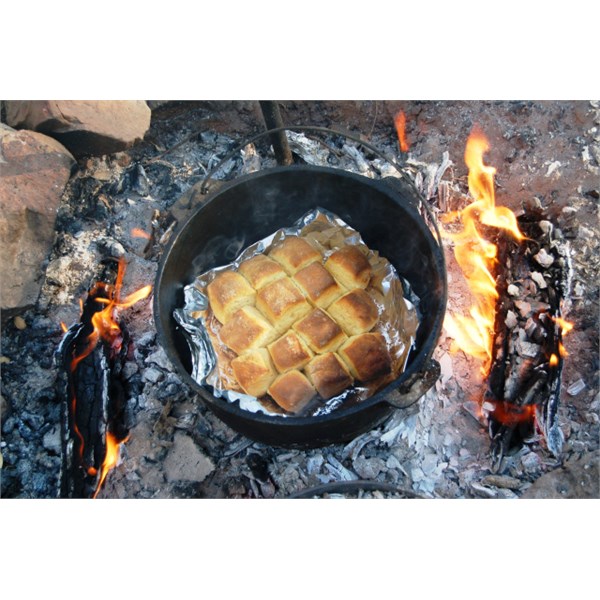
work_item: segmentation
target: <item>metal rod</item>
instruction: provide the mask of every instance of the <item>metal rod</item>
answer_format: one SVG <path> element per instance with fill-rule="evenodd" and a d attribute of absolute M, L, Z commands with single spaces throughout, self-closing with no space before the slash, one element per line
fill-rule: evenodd
<path fill-rule="evenodd" d="M 276 159 L 279 165 L 284 166 L 292 165 L 293 160 L 290 148 L 284 131 L 279 131 L 270 135 L 271 144 L 272 144 Z M 278 104 L 276 101 L 259 101 L 259 102 L 267 130 L 284 127 Z"/>

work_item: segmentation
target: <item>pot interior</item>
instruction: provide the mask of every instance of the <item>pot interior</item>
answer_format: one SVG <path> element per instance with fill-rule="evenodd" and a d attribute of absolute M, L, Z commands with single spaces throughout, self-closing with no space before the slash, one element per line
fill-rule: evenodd
<path fill-rule="evenodd" d="M 208 199 L 175 234 L 169 246 L 164 252 L 158 272 L 155 291 L 155 317 L 160 341 L 173 365 L 206 399 L 206 392 L 190 378 L 191 360 L 187 343 L 172 315 L 174 309 L 183 306 L 183 288 L 203 272 L 230 262 L 247 246 L 271 234 L 277 229 L 289 226 L 311 209 L 321 207 L 334 213 L 358 231 L 366 244 L 387 258 L 410 284 L 420 299 L 421 319 L 414 348 L 409 357 L 407 369 L 393 386 L 424 365 L 424 361 L 430 357 L 439 336 L 446 303 L 446 278 L 443 253 L 415 206 L 419 199 L 413 189 L 395 181 L 393 186 L 344 171 L 321 167 L 293 166 L 264 171 L 238 179 L 225 185 Z"/>

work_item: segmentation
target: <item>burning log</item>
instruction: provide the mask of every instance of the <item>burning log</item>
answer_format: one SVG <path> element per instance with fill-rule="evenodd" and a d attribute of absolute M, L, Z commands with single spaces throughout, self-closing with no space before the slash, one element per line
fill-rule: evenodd
<path fill-rule="evenodd" d="M 498 241 L 504 260 L 499 260 L 496 266 L 497 290 L 507 292 L 510 286 L 512 294 L 502 292 L 497 307 L 494 340 L 494 352 L 484 404 L 487 414 L 492 442 L 491 450 L 494 468 L 500 470 L 503 458 L 509 451 L 535 435 L 535 423 L 544 436 L 549 450 L 558 458 L 561 452 L 563 437 L 556 420 L 564 351 L 560 315 L 562 292 L 561 283 L 564 279 L 559 246 L 551 238 L 551 230 L 543 231 L 535 214 L 530 212 L 519 218 L 519 227 L 526 237 L 520 244 L 505 238 Z M 545 257 L 542 265 L 538 260 L 540 256 Z"/>
<path fill-rule="evenodd" d="M 501 470 L 504 456 L 535 434 L 535 424 L 545 437 L 548 448 L 557 458 L 561 453 L 563 437 L 556 421 L 564 348 L 560 339 L 570 326 L 560 318 L 561 300 L 565 290 L 563 267 L 567 266 L 568 252 L 553 236 L 553 226 L 541 218 L 541 211 L 530 210 L 518 219 L 508 208 L 495 206 L 494 180 L 495 168 L 483 164 L 483 155 L 490 146 L 480 130 L 474 129 L 467 143 L 465 160 L 469 169 L 469 189 L 475 200 L 461 212 L 450 214 L 448 219 L 459 216 L 464 228 L 458 233 L 444 232 L 445 237 L 455 242 L 454 253 L 473 294 L 474 304 L 468 317 L 448 315 L 444 326 L 465 352 L 481 360 L 481 371 L 486 380 L 486 390 L 480 400 L 483 413 L 487 419 L 491 438 L 492 467 L 496 472 Z"/>
<path fill-rule="evenodd" d="M 92 285 L 82 306 L 80 322 L 73 325 L 67 330 L 57 351 L 57 357 L 61 364 L 62 393 L 64 397 L 63 428 L 63 469 L 61 481 L 61 496 L 75 498 L 96 497 L 104 482 L 108 471 L 116 465 L 119 453 L 119 446 L 128 436 L 128 425 L 125 418 L 127 395 L 121 374 L 130 346 L 129 336 L 122 323 L 117 320 L 118 309 L 130 306 L 150 293 L 150 285 L 120 301 L 120 295 L 125 267 L 124 260 L 111 261 L 105 264 L 99 279 Z"/>

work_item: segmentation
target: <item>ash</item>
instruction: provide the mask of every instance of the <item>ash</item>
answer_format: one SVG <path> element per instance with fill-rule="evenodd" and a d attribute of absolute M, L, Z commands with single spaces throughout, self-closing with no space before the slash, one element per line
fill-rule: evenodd
<path fill-rule="evenodd" d="M 492 472 L 490 438 L 477 409 L 478 365 L 464 354 L 451 352 L 452 341 L 443 332 L 434 356 L 441 364 L 442 374 L 436 385 L 411 408 L 396 412 L 384 424 L 346 444 L 307 450 L 287 450 L 256 443 L 229 428 L 210 412 L 176 374 L 157 341 L 150 299 L 120 313 L 136 348 L 124 368 L 131 392 L 129 406 L 132 424 L 129 441 L 121 447 L 121 462 L 109 475 L 99 498 L 442 498 L 599 497 L 598 284 L 600 239 L 597 213 L 600 161 L 600 104 L 587 102 L 284 102 L 281 106 L 285 124 L 328 126 L 361 135 L 406 169 L 434 211 L 444 212 L 464 205 L 467 191 L 463 149 L 473 123 L 478 121 L 493 146 L 485 161 L 497 168 L 497 202 L 517 211 L 532 201 L 569 244 L 568 296 L 563 314 L 576 328 L 563 340 L 566 348 L 558 420 L 565 439 L 561 457 L 554 457 L 541 437 L 535 436 L 506 459 L 501 473 Z M 128 262 L 123 291 L 124 295 L 154 281 L 158 260 L 175 226 L 204 199 L 199 190 L 207 172 L 243 139 L 264 128 L 256 102 L 169 102 L 154 107 L 151 128 L 143 143 L 126 152 L 100 158 L 81 159 L 64 195 L 56 226 L 56 243 L 45 270 L 45 283 L 37 305 L 4 327 L 2 350 L 2 464 L 1 495 L 6 498 L 58 498 L 61 473 L 61 409 L 53 356 L 62 336 L 60 321 L 69 325 L 79 319 L 79 305 L 103 257 L 124 255 Z M 298 132 L 289 136 L 297 162 L 334 166 L 370 177 L 397 176 L 395 169 L 357 144 L 337 136 L 316 139 Z M 214 175 L 216 182 L 276 165 L 270 146 L 256 142 L 226 161 Z M 448 255 L 449 311 L 465 313 L 469 296 L 461 291 L 460 274 Z M 401 107 L 407 113 L 408 154 L 400 154 L 392 117 Z M 135 227 L 153 234 L 150 241 L 130 235 Z"/>

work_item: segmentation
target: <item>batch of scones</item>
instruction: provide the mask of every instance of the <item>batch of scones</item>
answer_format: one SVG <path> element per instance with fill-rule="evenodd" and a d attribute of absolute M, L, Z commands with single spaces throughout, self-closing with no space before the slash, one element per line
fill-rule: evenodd
<path fill-rule="evenodd" d="M 230 363 L 239 386 L 248 394 L 257 397 L 268 395 L 282 408 L 291 413 L 298 413 L 317 395 L 326 400 L 338 395 L 356 382 L 368 382 L 391 372 L 391 358 L 384 338 L 380 333 L 372 332 L 378 321 L 378 309 L 367 290 L 372 275 L 369 261 L 357 246 L 345 245 L 326 258 L 305 239 L 295 236 L 287 236 L 266 254 L 259 254 L 240 263 L 238 271 L 222 271 L 207 287 L 208 300 L 216 319 L 221 323 L 220 340 L 237 355 Z"/>

